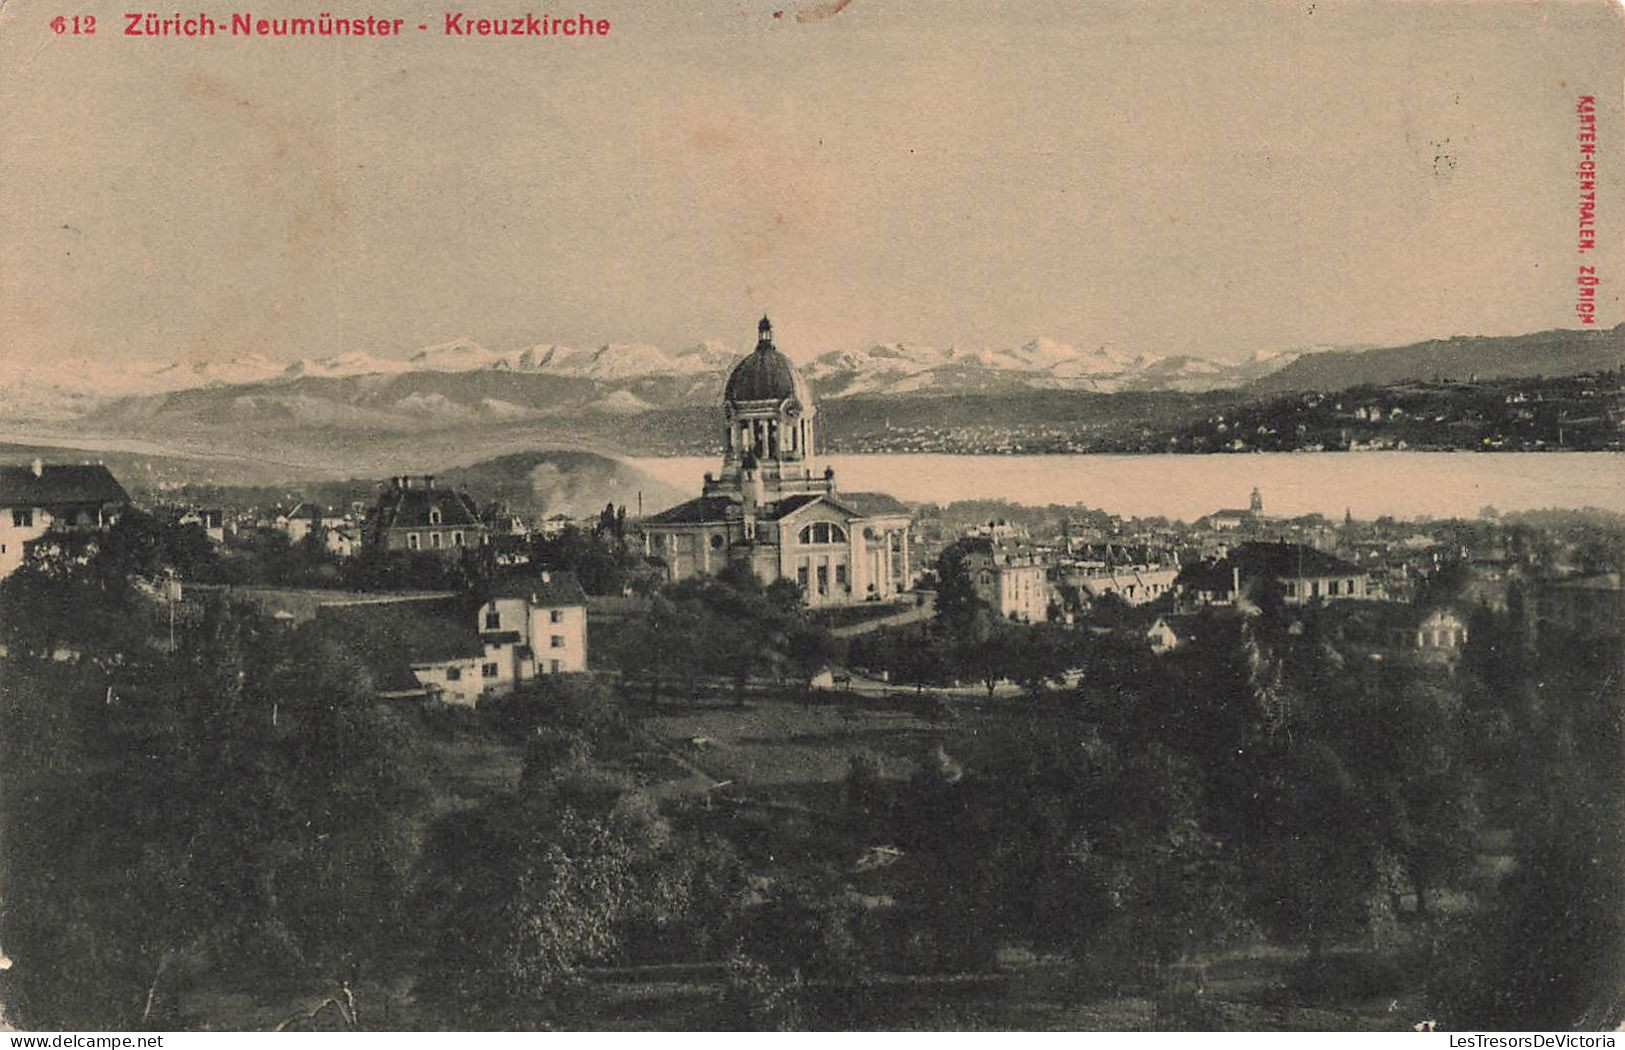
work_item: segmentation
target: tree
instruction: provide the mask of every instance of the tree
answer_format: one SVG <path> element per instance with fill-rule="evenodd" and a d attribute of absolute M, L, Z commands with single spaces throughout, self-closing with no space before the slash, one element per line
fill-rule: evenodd
<path fill-rule="evenodd" d="M 1072 632 L 1052 624 L 1037 624 L 1031 626 L 1011 629 L 1010 676 L 1030 694 L 1039 695 L 1047 683 L 1062 683 L 1066 674 L 1075 664 Z"/>
<path fill-rule="evenodd" d="M 1339 938 L 1365 931 L 1372 901 L 1382 887 L 1383 862 L 1382 831 L 1357 782 L 1335 750 L 1326 744 L 1297 742 L 1286 752 L 1287 764 L 1272 787 L 1269 824 L 1265 830 L 1268 847 L 1260 843 L 1249 874 L 1255 890 L 1255 901 L 1272 933 L 1285 942 L 1308 946 L 1315 966 L 1323 959 L 1325 949 Z"/>
<path fill-rule="evenodd" d="M 957 635 L 954 653 L 954 665 L 958 674 L 979 681 L 986 688 L 988 696 L 992 697 L 999 682 L 1015 675 L 1018 665 L 1019 628 L 995 616 L 984 607 Z"/>
<path fill-rule="evenodd" d="M 621 633 L 616 658 L 621 673 L 629 680 L 645 683 L 648 689 L 648 703 L 657 704 L 666 685 L 675 680 L 692 680 L 698 663 L 697 651 L 703 638 L 704 610 L 696 601 L 686 601 L 679 604 L 666 595 L 656 594 L 645 614 L 630 621 Z"/>
<path fill-rule="evenodd" d="M 962 636 L 972 632 L 979 613 L 987 604 L 978 596 L 962 547 L 953 544 L 939 558 L 936 569 L 937 585 L 935 604 L 935 619 L 949 633 Z"/>
<path fill-rule="evenodd" d="M 318 973 L 349 982 L 399 949 L 406 889 L 417 852 L 411 826 L 420 792 L 409 743 L 349 660 L 318 638 L 291 640 L 258 617 L 216 601 L 173 652 L 142 644 L 97 660 L 47 664 L 31 670 L 13 661 L 0 676 L 0 743 L 7 787 L 0 813 L 7 897 L 0 938 L 28 964 L 9 977 L 19 985 L 6 1004 L 31 1023 L 76 1027 L 173 1026 L 186 972 L 235 970 L 269 976 Z M 59 846 L 62 828 L 75 828 L 72 850 Z"/>
<path fill-rule="evenodd" d="M 630 850 L 603 820 L 569 809 L 550 818 L 510 800 L 496 799 L 486 805 L 442 819 L 431 832 L 425 851 L 425 870 L 420 899 L 426 951 L 420 965 L 419 996 L 469 1028 L 528 1028 L 558 1017 L 561 982 L 583 962 L 607 957 L 618 944 L 617 923 L 626 910 L 633 883 Z M 467 864 L 470 856 L 482 857 L 481 864 Z"/>

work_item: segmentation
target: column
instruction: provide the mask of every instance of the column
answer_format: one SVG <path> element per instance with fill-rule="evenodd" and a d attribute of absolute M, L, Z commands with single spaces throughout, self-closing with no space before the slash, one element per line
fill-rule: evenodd
<path fill-rule="evenodd" d="M 883 534 L 885 552 L 883 561 L 885 576 L 881 589 L 882 595 L 889 595 L 895 593 L 895 579 L 892 544 L 893 538 L 893 530 L 886 530 Z"/>
<path fill-rule="evenodd" d="M 906 525 L 900 532 L 901 550 L 901 564 L 902 586 L 906 587 L 912 579 L 910 562 L 909 541 L 909 530 Z"/>

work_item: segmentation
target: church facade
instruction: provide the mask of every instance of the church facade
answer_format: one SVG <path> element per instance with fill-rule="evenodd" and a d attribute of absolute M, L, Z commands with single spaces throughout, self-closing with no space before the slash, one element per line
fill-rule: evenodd
<path fill-rule="evenodd" d="M 820 606 L 891 600 L 910 588 L 909 508 L 884 493 L 839 492 L 832 467 L 819 467 L 816 458 L 816 406 L 805 381 L 773 342 L 771 323 L 763 317 L 755 350 L 735 367 L 725 385 L 721 472 L 705 476 L 702 495 L 643 520 L 646 553 L 664 562 L 670 581 L 713 573 L 730 564 L 745 563 L 764 584 L 785 578 L 798 583 L 809 605 Z"/>

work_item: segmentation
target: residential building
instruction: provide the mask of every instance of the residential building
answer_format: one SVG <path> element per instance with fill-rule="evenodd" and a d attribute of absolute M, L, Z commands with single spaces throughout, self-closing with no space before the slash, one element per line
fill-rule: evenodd
<path fill-rule="evenodd" d="M 324 603 L 315 610 L 318 624 L 352 650 L 372 674 L 376 688 L 386 696 L 426 695 L 449 703 L 472 706 L 482 697 L 505 695 L 537 676 L 585 672 L 588 667 L 586 597 L 575 577 L 562 573 L 497 582 L 488 600 L 472 612 L 462 599 L 406 596 L 395 600 L 365 599 Z"/>
<path fill-rule="evenodd" d="M 1431 663 L 1453 664 L 1468 641 L 1468 629 L 1465 617 L 1455 609 L 1443 606 L 1426 608 L 1390 601 L 1369 601 L 1341 606 L 1342 615 L 1335 620 L 1337 634 L 1345 641 L 1369 647 L 1375 655 L 1417 659 Z"/>
<path fill-rule="evenodd" d="M 37 459 L 27 466 L 0 466 L 0 579 L 21 566 L 25 545 L 50 533 L 65 534 L 89 534 L 111 527 L 130 502 L 127 493 L 104 465 L 46 464 Z"/>
<path fill-rule="evenodd" d="M 455 558 L 466 549 L 486 545 L 489 532 L 472 499 L 464 493 L 435 485 L 434 475 L 412 476 L 403 475 L 389 479 L 362 528 L 363 545 L 393 551 L 426 552 Z"/>
<path fill-rule="evenodd" d="M 294 507 L 279 524 L 293 545 L 305 543 L 312 532 L 320 531 L 324 548 L 330 553 L 343 557 L 349 556 L 355 552 L 358 531 L 353 520 L 346 514 L 339 513 L 309 502 L 302 502 Z"/>
<path fill-rule="evenodd" d="M 583 672 L 587 670 L 587 597 L 573 574 L 542 572 L 539 576 L 504 579 L 494 582 L 489 599 L 478 611 L 479 632 L 485 648 L 485 661 L 496 663 L 496 672 L 486 684 L 491 691 L 505 692 L 518 683 L 542 675 Z"/>
<path fill-rule="evenodd" d="M 1145 632 L 1145 636 L 1153 652 L 1159 654 L 1172 652 L 1185 644 L 1189 637 L 1187 632 L 1182 632 L 1176 621 L 1168 617 L 1159 616 Z"/>
<path fill-rule="evenodd" d="M 1190 565 L 1180 572 L 1179 585 L 1191 605 L 1231 605 L 1265 580 L 1277 585 L 1286 604 L 1293 605 L 1377 598 L 1365 570 L 1349 561 L 1305 545 L 1280 542 L 1245 542 L 1232 549 L 1224 558 Z"/>
<path fill-rule="evenodd" d="M 180 525 L 198 525 L 210 540 L 218 544 L 224 543 L 226 530 L 225 513 L 223 509 L 217 508 L 198 509 L 192 508 L 183 512 L 177 520 Z"/>
<path fill-rule="evenodd" d="M 317 529 L 331 530 L 339 528 L 348 523 L 349 519 L 344 515 L 307 501 L 296 504 L 287 514 L 278 521 L 278 526 L 287 533 L 291 542 L 297 544 L 305 541 L 310 532 Z"/>
<path fill-rule="evenodd" d="M 316 623 L 324 635 L 344 645 L 370 674 L 375 689 L 385 697 L 400 698 L 428 696 L 471 707 L 482 691 L 482 666 L 485 662 L 485 648 L 463 602 L 454 597 L 435 600 L 413 599 L 364 599 L 321 604 L 315 611 Z"/>
<path fill-rule="evenodd" d="M 1179 561 L 1171 551 L 1115 544 L 1076 545 L 1058 568 L 1058 580 L 1077 593 L 1082 602 L 1089 603 L 1111 594 L 1131 605 L 1145 604 L 1172 592 L 1180 571 Z"/>
<path fill-rule="evenodd" d="M 1041 552 L 1030 546 L 1016 542 L 1001 542 L 984 535 L 962 537 L 949 548 L 959 553 L 978 596 L 1002 617 L 1022 622 L 1045 622 L 1054 598 L 1048 579 L 1048 566 Z"/>
<path fill-rule="evenodd" d="M 1405 649 L 1418 653 L 1425 659 L 1444 661 L 1454 660 L 1468 641 L 1468 632 L 1465 619 L 1453 609 L 1439 608 L 1425 612 L 1417 611 L 1414 625 L 1408 624 L 1394 638 Z"/>

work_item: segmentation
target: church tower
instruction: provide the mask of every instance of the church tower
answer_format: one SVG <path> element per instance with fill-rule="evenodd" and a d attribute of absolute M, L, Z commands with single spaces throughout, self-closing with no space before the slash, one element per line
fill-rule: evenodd
<path fill-rule="evenodd" d="M 701 496 L 661 511 L 641 521 L 646 553 L 664 564 L 671 582 L 717 572 L 727 565 L 745 565 L 761 581 L 792 580 L 808 605 L 819 606 L 895 600 L 912 586 L 909 538 L 912 514 L 907 506 L 881 492 L 837 492 L 834 469 L 817 463 L 815 425 L 817 410 L 808 385 L 774 343 L 771 321 L 761 318 L 755 350 L 736 363 L 723 389 L 722 468 L 720 474 L 706 473 Z"/>
<path fill-rule="evenodd" d="M 737 494 L 745 502 L 772 502 L 785 495 L 827 493 L 833 490 L 833 476 L 830 470 L 816 471 L 815 405 L 804 379 L 774 343 L 771 322 L 765 315 L 758 324 L 758 340 L 754 351 L 738 363 L 728 378 L 724 391 L 723 463 L 720 477 L 707 483 L 705 495 Z"/>

